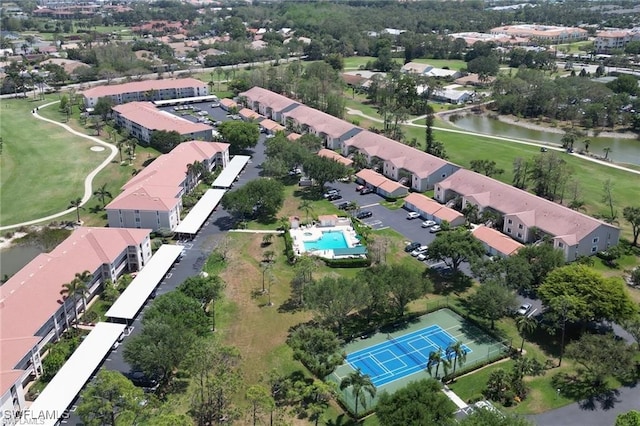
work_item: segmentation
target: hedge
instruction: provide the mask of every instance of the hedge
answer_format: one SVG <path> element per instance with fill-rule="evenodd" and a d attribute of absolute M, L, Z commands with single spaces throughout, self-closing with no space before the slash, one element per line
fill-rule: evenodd
<path fill-rule="evenodd" d="M 285 230 L 286 231 L 282 234 L 284 238 L 285 246 L 285 254 L 287 258 L 290 263 L 295 263 L 295 253 L 293 247 L 293 241 L 292 237 L 289 232 Z"/>
<path fill-rule="evenodd" d="M 367 267 L 371 265 L 371 260 L 367 257 L 363 258 L 355 258 L 333 259 L 323 259 L 326 265 L 333 268 L 356 268 Z"/>

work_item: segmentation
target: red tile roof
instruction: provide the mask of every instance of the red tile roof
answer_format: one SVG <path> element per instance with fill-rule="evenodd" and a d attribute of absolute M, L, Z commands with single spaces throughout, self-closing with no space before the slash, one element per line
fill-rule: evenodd
<path fill-rule="evenodd" d="M 426 213 L 436 217 L 442 220 L 445 220 L 451 223 L 464 216 L 460 212 L 445 206 L 428 197 L 418 193 L 410 193 L 405 198 L 405 202 L 410 203 L 418 209 Z"/>
<path fill-rule="evenodd" d="M 339 154 L 334 151 L 324 148 L 317 153 L 319 156 L 332 159 L 348 167 L 352 165 L 353 161 Z"/>
<path fill-rule="evenodd" d="M 300 105 L 283 114 L 288 118 L 291 118 L 301 124 L 305 124 L 319 133 L 323 133 L 333 138 L 339 138 L 349 131 L 357 128 L 357 126 L 338 118 L 305 105 Z"/>
<path fill-rule="evenodd" d="M 521 248 L 525 246 L 497 230 L 483 226 L 479 226 L 471 232 L 473 233 L 474 237 L 503 254 L 508 256 L 516 253 Z"/>
<path fill-rule="evenodd" d="M 285 127 L 278 123 L 272 120 L 268 119 L 265 119 L 259 122 L 260 126 L 267 130 L 272 132 L 283 131 L 285 130 Z"/>
<path fill-rule="evenodd" d="M 361 169 L 356 175 L 356 176 L 372 186 L 380 188 L 389 193 L 396 191 L 397 189 L 404 188 L 408 190 L 407 187 L 380 174 L 370 169 Z"/>
<path fill-rule="evenodd" d="M 237 113 L 241 116 L 246 119 L 258 119 L 262 116 L 256 112 L 250 109 L 246 108 L 243 108 Z"/>
<path fill-rule="evenodd" d="M 104 264 L 112 264 L 130 246 L 138 246 L 150 235 L 150 230 L 140 229 L 106 228 L 95 228 L 83 227 L 77 229 L 65 240 L 48 254 L 41 254 L 19 271 L 0 287 L 0 355 L 0 368 L 2 373 L 12 370 L 16 365 L 41 338 L 34 336 L 39 330 L 60 307 L 63 299 L 60 293 L 63 284 L 71 281 L 77 273 L 87 270 L 93 273 Z M 7 390 L 2 388 L 0 394 Z"/>
<path fill-rule="evenodd" d="M 224 98 L 220 100 L 220 104 L 228 108 L 231 108 L 238 107 L 238 104 L 234 101 L 232 99 L 226 98 Z"/>
<path fill-rule="evenodd" d="M 207 87 L 206 83 L 193 78 L 185 78 L 183 79 L 173 79 L 151 80 L 147 80 L 114 85 L 102 86 L 93 87 L 82 92 L 85 97 L 97 98 L 107 96 L 112 96 L 124 93 L 131 93 L 146 92 L 152 90 L 161 90 L 178 88 Z"/>
<path fill-rule="evenodd" d="M 257 102 L 260 104 L 267 106 L 273 110 L 279 112 L 291 105 L 296 104 L 297 102 L 287 97 L 257 86 L 256 86 L 240 94 L 240 96 L 245 97 L 251 102 Z"/>
<path fill-rule="evenodd" d="M 130 102 L 125 104 L 114 106 L 113 110 L 120 114 L 127 119 L 151 130 L 175 131 L 182 135 L 185 135 L 214 129 L 210 126 L 202 123 L 195 123 L 165 111 L 157 109 L 153 103 L 149 102 Z"/>

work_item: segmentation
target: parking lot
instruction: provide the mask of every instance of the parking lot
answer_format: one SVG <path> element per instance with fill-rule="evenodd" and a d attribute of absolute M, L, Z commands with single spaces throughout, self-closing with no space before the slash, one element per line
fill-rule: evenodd
<path fill-rule="evenodd" d="M 207 102 L 194 103 L 183 106 L 168 106 L 158 107 L 158 109 L 172 114 L 178 116 L 195 123 L 204 120 L 209 120 L 215 122 L 229 120 L 227 111 L 218 106 L 214 108 L 212 100 Z M 211 124 L 210 121 L 204 124 Z M 185 107 L 189 107 L 186 109 L 181 109 Z"/>

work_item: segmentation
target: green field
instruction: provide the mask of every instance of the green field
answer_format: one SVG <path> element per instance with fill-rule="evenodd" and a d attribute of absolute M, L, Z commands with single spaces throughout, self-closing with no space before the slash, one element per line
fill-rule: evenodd
<path fill-rule="evenodd" d="M 34 118 L 30 111 L 34 108 L 55 99 L 50 97 L 47 101 L 34 101 L 30 99 L 3 99 L 2 104 L 2 120 L 0 120 L 0 133 L 3 143 L 3 148 L 0 160 L 0 185 L 2 189 L 0 196 L 0 224 L 8 225 L 42 217 L 64 210 L 68 207 L 69 201 L 82 196 L 84 191 L 83 183 L 85 176 L 108 156 L 109 151 L 95 152 L 90 150 L 94 143 L 71 134 L 59 127 Z"/>
<path fill-rule="evenodd" d="M 462 68 L 466 68 L 466 63 L 461 60 L 431 59 L 426 58 L 415 58 L 413 62 L 430 64 L 438 68 L 448 67 L 449 69 L 458 70 Z M 366 56 L 356 56 L 344 58 L 344 70 L 351 70 L 358 69 L 365 66 L 367 62 L 376 60 L 376 57 Z M 401 65 L 405 63 L 403 58 L 394 58 L 394 61 Z"/>

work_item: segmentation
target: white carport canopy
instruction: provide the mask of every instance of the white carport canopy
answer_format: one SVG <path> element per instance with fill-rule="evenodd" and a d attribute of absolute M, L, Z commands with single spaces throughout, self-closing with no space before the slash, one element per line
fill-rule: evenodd
<path fill-rule="evenodd" d="M 209 189 L 197 203 L 185 218 L 173 231 L 177 233 L 196 234 L 202 226 L 205 221 L 220 202 L 226 190 L 224 189 Z"/>
<path fill-rule="evenodd" d="M 63 417 L 66 409 L 70 406 L 94 372 L 100 365 L 112 346 L 123 332 L 127 325 L 112 323 L 100 322 L 93 329 L 49 383 L 27 411 L 30 419 L 39 418 L 38 425 L 55 425 Z"/>
<path fill-rule="evenodd" d="M 216 188 L 220 188 L 227 189 L 231 187 L 236 178 L 240 173 L 246 165 L 251 158 L 247 156 L 236 155 L 231 159 L 227 165 L 213 183 L 212 187 Z"/>
<path fill-rule="evenodd" d="M 193 103 L 209 101 L 218 101 L 218 97 L 215 95 L 206 95 L 202 96 L 192 97 L 173 99 L 153 101 L 153 103 L 157 106 L 175 105 L 187 103 Z"/>
<path fill-rule="evenodd" d="M 183 249 L 182 246 L 164 244 L 160 247 L 152 257 L 148 264 L 143 268 L 106 313 L 106 317 L 130 320 L 134 319 L 137 313 L 156 287 L 158 285 L 177 259 Z"/>

